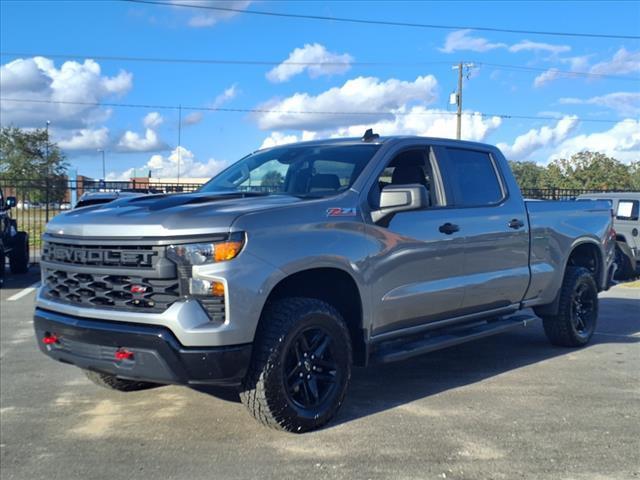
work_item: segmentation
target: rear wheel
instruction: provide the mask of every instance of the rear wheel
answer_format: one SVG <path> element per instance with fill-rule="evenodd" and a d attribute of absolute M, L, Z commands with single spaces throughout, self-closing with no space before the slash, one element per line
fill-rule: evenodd
<path fill-rule="evenodd" d="M 333 418 L 343 401 L 350 378 L 352 355 L 348 331 L 339 312 L 329 304 L 319 300 L 308 298 L 288 298 L 275 302 L 267 307 L 256 336 L 255 348 L 251 366 L 240 393 L 241 400 L 256 419 L 265 425 L 277 429 L 300 433 L 320 428 Z"/>
<path fill-rule="evenodd" d="M 615 278 L 619 280 L 627 280 L 633 278 L 635 275 L 635 263 L 632 257 L 633 254 L 627 245 L 620 242 L 616 244 L 615 257 L 615 261 L 617 268 Z"/>
<path fill-rule="evenodd" d="M 595 331 L 598 313 L 598 294 L 596 284 L 590 271 L 582 267 L 567 267 L 561 290 L 558 311 L 556 315 L 546 315 L 542 317 L 545 332 L 550 342 L 555 345 L 570 347 L 579 347 L 587 344 Z"/>
<path fill-rule="evenodd" d="M 12 240 L 12 248 L 9 254 L 10 268 L 12 273 L 16 274 L 27 273 L 29 266 L 29 247 L 28 234 L 25 232 L 17 232 L 16 236 Z"/>
<path fill-rule="evenodd" d="M 86 377 L 95 384 L 104 388 L 125 392 L 136 391 L 158 387 L 160 385 L 154 383 L 130 380 L 121 379 L 113 375 L 107 374 L 86 370 L 84 370 Z"/>

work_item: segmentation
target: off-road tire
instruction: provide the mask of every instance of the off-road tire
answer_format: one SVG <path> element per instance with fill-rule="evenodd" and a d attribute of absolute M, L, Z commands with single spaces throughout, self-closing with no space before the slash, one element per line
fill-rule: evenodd
<path fill-rule="evenodd" d="M 615 260 L 617 265 L 617 269 L 614 277 L 618 280 L 628 280 L 634 278 L 636 273 L 631 256 L 633 255 L 630 249 L 626 246 L 621 248 L 620 244 L 616 244 Z"/>
<path fill-rule="evenodd" d="M 548 339 L 553 345 L 569 347 L 580 347 L 587 344 L 595 331 L 598 313 L 598 304 L 597 287 L 591 272 L 587 269 L 582 267 L 567 267 L 560 292 L 558 311 L 556 315 L 546 315 L 542 317 L 544 330 Z M 581 302 L 583 294 L 585 299 L 592 303 L 590 311 L 584 318 L 577 317 L 576 305 Z M 582 322 L 583 327 L 581 330 L 579 322 Z"/>
<path fill-rule="evenodd" d="M 130 380 L 121 379 L 113 375 L 107 374 L 86 370 L 84 370 L 85 374 L 90 381 L 99 386 L 107 389 L 120 391 L 123 392 L 127 392 L 143 390 L 157 387 L 161 385 L 154 383 Z"/>
<path fill-rule="evenodd" d="M 293 297 L 274 301 L 266 307 L 256 334 L 251 365 L 240 390 L 240 399 L 255 418 L 264 425 L 275 429 L 298 433 L 302 433 L 320 428 L 332 419 L 343 402 L 351 375 L 352 349 L 348 330 L 340 313 L 328 303 L 316 299 Z M 312 337 L 312 342 L 324 335 L 327 339 L 328 345 L 314 362 L 323 362 L 330 356 L 333 367 L 325 369 L 315 365 L 310 367 L 305 360 L 303 367 L 299 361 L 296 365 L 308 380 L 300 380 L 305 385 L 298 385 L 297 390 L 289 384 L 299 374 L 291 375 L 290 370 L 292 355 L 302 355 L 299 348 L 302 336 L 314 335 L 315 331 L 319 337 Z M 315 395 L 319 405 L 307 408 L 301 407 L 292 395 L 300 395 L 301 388 L 305 390 L 305 395 Z M 318 395 L 319 389 L 329 373 L 334 379 L 327 388 L 330 394 L 322 400 Z M 307 377 L 310 368 L 319 370 L 318 377 Z M 309 386 L 312 381 L 316 387 Z"/>
<path fill-rule="evenodd" d="M 19 274 L 26 273 L 29 268 L 29 242 L 27 232 L 17 232 L 16 236 L 12 240 L 12 248 L 9 254 L 10 271 L 14 274 Z"/>
<path fill-rule="evenodd" d="M 5 270 L 6 265 L 4 249 L 0 246 L 0 288 L 2 288 L 4 282 Z"/>

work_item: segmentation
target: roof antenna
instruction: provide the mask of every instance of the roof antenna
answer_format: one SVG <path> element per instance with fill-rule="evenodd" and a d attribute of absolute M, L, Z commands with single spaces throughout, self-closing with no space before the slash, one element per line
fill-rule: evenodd
<path fill-rule="evenodd" d="M 373 133 L 373 129 L 369 128 L 370 129 L 367 129 L 362 138 L 362 141 L 365 142 L 372 141 L 377 139 L 380 137 L 378 133 Z"/>

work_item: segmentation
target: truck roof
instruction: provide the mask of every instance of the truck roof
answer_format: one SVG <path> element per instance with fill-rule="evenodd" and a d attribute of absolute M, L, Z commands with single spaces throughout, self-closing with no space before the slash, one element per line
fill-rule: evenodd
<path fill-rule="evenodd" d="M 431 142 L 438 145 L 447 144 L 463 147 L 463 146 L 487 149 L 488 148 L 492 149 L 496 147 L 491 145 L 477 142 L 438 137 L 429 137 L 410 135 L 396 135 L 392 136 L 383 136 L 370 140 L 365 140 L 361 137 L 347 137 L 323 139 L 298 142 L 259 149 L 258 151 L 263 151 L 284 146 L 298 146 L 345 145 L 354 145 L 369 144 L 380 145 L 405 140 L 411 140 L 411 139 Z"/>

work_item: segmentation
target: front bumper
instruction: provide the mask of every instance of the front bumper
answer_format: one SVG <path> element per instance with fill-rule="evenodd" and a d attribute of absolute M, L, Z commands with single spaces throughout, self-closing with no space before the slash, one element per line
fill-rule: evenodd
<path fill-rule="evenodd" d="M 41 351 L 53 359 L 89 370 L 115 375 L 121 378 L 165 384 L 212 385 L 234 386 L 240 384 L 246 373 L 251 357 L 251 344 L 247 344 L 219 347 L 183 347 L 167 327 L 89 319 L 58 313 L 37 308 L 34 317 L 35 334 Z M 115 352 L 123 347 L 134 354 L 132 359 L 116 360 Z M 53 344 L 43 344 L 42 338 L 53 334 L 60 340 Z"/>

